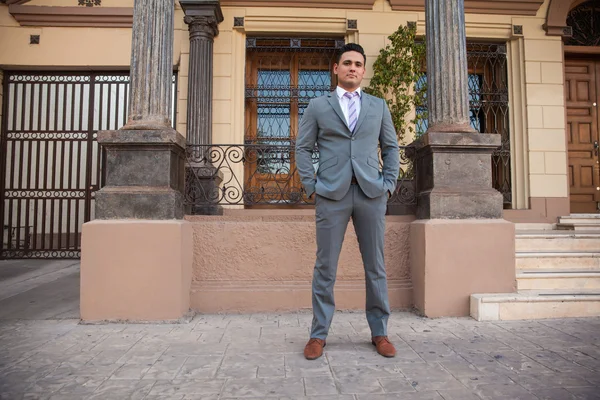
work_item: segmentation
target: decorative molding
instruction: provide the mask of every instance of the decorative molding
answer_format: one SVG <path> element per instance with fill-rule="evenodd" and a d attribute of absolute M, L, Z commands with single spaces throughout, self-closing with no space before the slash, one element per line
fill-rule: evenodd
<path fill-rule="evenodd" d="M 244 26 L 235 28 L 247 33 L 256 32 L 281 34 L 281 32 L 294 33 L 302 33 L 309 32 L 312 34 L 347 34 L 349 31 L 347 27 L 347 19 L 342 17 L 292 17 L 270 16 L 246 16 L 244 19 Z M 357 30 L 350 30 L 351 33 Z"/>
<path fill-rule="evenodd" d="M 14 5 L 9 5 L 9 13 L 23 26 L 54 27 L 62 26 L 81 27 L 132 27 L 133 21 L 133 8 L 129 7 L 64 7 L 42 6 Z"/>
<path fill-rule="evenodd" d="M 93 7 L 96 6 L 101 6 L 101 0 L 78 0 L 78 5 L 81 6 Z"/>
<path fill-rule="evenodd" d="M 233 26 L 237 28 L 238 27 L 243 27 L 244 25 L 244 17 L 234 17 L 234 22 Z"/>
<path fill-rule="evenodd" d="M 572 37 L 572 28 L 567 26 L 567 17 L 571 9 L 584 2 L 584 0 L 550 0 L 550 1 L 546 18 L 546 22 L 543 27 L 544 27 L 547 36 L 553 36 Z"/>
<path fill-rule="evenodd" d="M 39 44 L 40 42 L 40 35 L 30 35 L 30 44 Z"/>
<path fill-rule="evenodd" d="M 587 54 L 596 55 L 600 55 L 600 46 L 579 46 L 565 45 L 563 47 L 565 54 L 574 54 L 578 55 Z"/>
<path fill-rule="evenodd" d="M 600 41 L 600 32 L 598 32 L 598 14 L 600 14 L 600 4 L 595 0 L 581 3 L 570 10 L 566 21 L 567 25 L 563 31 L 563 36 L 565 37 L 564 44 L 572 46 L 586 46 L 597 47 Z"/>
<path fill-rule="evenodd" d="M 565 26 L 564 28 L 563 26 L 562 35 L 565 37 L 572 37 L 573 35 L 573 28 L 570 26 Z"/>
<path fill-rule="evenodd" d="M 348 19 L 347 22 L 347 29 L 350 30 L 356 30 L 358 29 L 357 24 L 357 20 L 355 19 Z"/>
<path fill-rule="evenodd" d="M 194 16 L 186 15 L 184 18 L 184 22 L 189 26 L 190 38 L 197 35 L 200 36 L 206 36 L 212 39 L 219 34 L 218 26 L 218 22 L 216 18 L 212 16 Z"/>
<path fill-rule="evenodd" d="M 523 36 L 523 26 L 521 25 L 513 25 L 513 35 L 516 36 Z"/>
<path fill-rule="evenodd" d="M 31 0 L 0 0 L 0 4 L 1 3 L 9 5 L 16 4 L 16 5 L 20 4 L 24 4 L 30 1 Z"/>
<path fill-rule="evenodd" d="M 497 14 L 520 15 L 525 15 L 534 16 L 543 4 L 545 0 L 465 0 L 465 13 L 482 14 Z M 401 11 L 424 11 L 424 0 L 389 0 L 392 10 Z"/>
<path fill-rule="evenodd" d="M 304 0 L 300 1 L 296 0 L 221 0 L 221 7 L 279 7 L 314 8 L 323 8 L 346 9 L 357 9 L 372 10 L 375 0 Z"/>
<path fill-rule="evenodd" d="M 507 22 L 501 23 L 481 22 L 467 21 L 465 25 L 466 29 L 467 38 L 481 38 L 492 39 L 509 40 L 514 37 L 513 32 L 513 25 Z M 417 35 L 425 35 L 425 20 L 421 20 L 417 22 Z"/>

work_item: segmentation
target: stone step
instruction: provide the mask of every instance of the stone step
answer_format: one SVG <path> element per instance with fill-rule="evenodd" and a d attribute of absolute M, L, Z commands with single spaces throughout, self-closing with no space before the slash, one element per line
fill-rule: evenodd
<path fill-rule="evenodd" d="M 581 317 L 600 317 L 600 290 L 583 290 L 535 291 L 523 290 L 516 293 L 482 294 L 473 294 L 470 298 L 470 313 L 473 318 L 479 321 L 515 320 L 532 319 L 562 318 Z"/>
<path fill-rule="evenodd" d="M 572 214 L 568 216 L 564 216 L 558 218 L 560 222 L 566 221 L 581 220 L 596 220 L 600 222 L 600 213 L 590 213 L 586 214 Z"/>
<path fill-rule="evenodd" d="M 516 252 L 570 252 L 589 251 L 600 252 L 600 232 L 589 232 L 565 231 L 554 231 L 546 232 L 542 231 L 532 232 L 519 232 L 516 236 Z"/>
<path fill-rule="evenodd" d="M 591 251 L 587 252 L 570 252 L 516 252 L 516 266 L 517 270 L 569 270 L 567 271 L 582 270 L 586 271 L 600 269 L 600 252 L 595 252 Z"/>
<path fill-rule="evenodd" d="M 518 290 L 570 290 L 593 289 L 600 290 L 600 270 L 581 271 L 557 270 L 559 271 L 545 270 L 519 270 L 516 275 L 517 281 L 517 286 Z"/>
<path fill-rule="evenodd" d="M 592 230 L 596 231 L 600 231 L 600 224 L 594 223 L 574 223 L 570 222 L 568 223 L 558 223 L 555 227 L 559 230 L 567 230 L 584 231 L 588 231 Z"/>
<path fill-rule="evenodd" d="M 546 232 L 551 231 L 555 228 L 555 224 L 547 223 L 515 223 L 515 229 L 517 233 L 521 232 L 522 231 L 542 231 Z"/>

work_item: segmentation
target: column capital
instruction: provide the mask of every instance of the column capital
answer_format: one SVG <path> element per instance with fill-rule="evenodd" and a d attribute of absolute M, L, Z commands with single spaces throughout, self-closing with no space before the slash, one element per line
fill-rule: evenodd
<path fill-rule="evenodd" d="M 219 32 L 218 27 L 218 22 L 216 17 L 212 16 L 195 16 L 187 15 L 184 17 L 184 21 L 189 27 L 190 37 L 197 36 L 206 36 L 211 39 L 217 36 Z"/>
<path fill-rule="evenodd" d="M 185 14 L 184 21 L 189 27 L 190 38 L 197 37 L 205 37 L 211 39 L 218 35 L 218 24 L 223 21 L 224 17 L 222 11 L 219 0 L 178 0 Z"/>

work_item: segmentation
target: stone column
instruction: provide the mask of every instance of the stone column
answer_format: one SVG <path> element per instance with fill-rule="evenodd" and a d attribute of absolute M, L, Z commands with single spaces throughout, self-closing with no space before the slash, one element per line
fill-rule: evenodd
<path fill-rule="evenodd" d="M 426 31 L 427 53 L 427 76 L 428 126 L 430 131 L 471 132 L 476 132 L 470 125 L 469 119 L 468 72 L 466 52 L 466 42 L 464 8 L 460 7 L 464 0 L 448 0 L 446 1 L 426 1 Z"/>
<path fill-rule="evenodd" d="M 205 214 L 209 215 L 222 214 L 222 208 L 215 203 L 219 197 L 219 187 L 222 177 L 218 170 L 212 165 L 210 160 L 212 139 L 213 69 L 213 45 L 214 39 L 218 34 L 218 24 L 224 20 L 219 0 L 179 0 L 186 15 L 184 21 L 189 27 L 189 37 L 190 43 L 187 118 L 187 140 L 190 145 L 195 146 L 193 160 L 199 160 L 204 158 L 204 162 L 189 162 L 186 174 L 186 182 L 187 188 L 186 197 L 189 202 L 195 204 L 188 209 L 191 214 Z"/>
<path fill-rule="evenodd" d="M 127 124 L 118 131 L 98 131 L 98 140 L 105 152 L 105 186 L 95 194 L 95 221 L 84 224 L 82 236 L 81 280 L 81 318 L 86 321 L 135 321 L 180 320 L 189 312 L 193 251 L 193 235 L 190 223 L 183 220 L 183 206 L 185 138 L 170 126 L 173 66 L 174 0 L 135 0 L 132 35 L 131 76 L 131 91 Z"/>
<path fill-rule="evenodd" d="M 132 48 L 130 73 L 131 96 L 130 94 L 128 122 L 121 130 L 139 129 L 154 130 L 171 128 L 171 103 L 172 93 L 174 20 L 174 8 L 173 1 L 161 0 L 134 1 L 134 18 L 132 30 Z"/>
<path fill-rule="evenodd" d="M 135 218 L 140 219 L 183 219 L 184 160 L 185 138 L 171 127 L 171 106 L 173 66 L 174 6 L 173 0 L 136 0 L 134 4 L 134 19 L 132 33 L 131 78 L 131 94 L 129 100 L 129 114 L 127 124 L 117 131 L 102 131 L 98 133 L 98 141 L 106 151 L 106 184 L 96 195 L 96 219 L 109 219 Z"/>
<path fill-rule="evenodd" d="M 500 135 L 480 134 L 470 127 L 469 116 L 468 74 L 466 52 L 464 0 L 426 0 L 426 25 L 428 97 L 428 132 L 413 144 L 418 197 L 417 220 L 411 224 L 411 264 L 415 307 L 423 314 L 430 317 L 453 316 L 466 316 L 470 314 L 470 296 L 477 293 L 500 292 L 513 292 L 515 288 L 515 240 L 514 225 L 502 220 L 503 210 L 502 195 L 492 187 L 491 154 L 500 144 Z"/>
<path fill-rule="evenodd" d="M 500 146 L 500 135 L 479 134 L 469 124 L 469 103 L 464 10 L 464 0 L 426 0 L 427 80 L 428 130 L 424 136 L 413 144 L 417 152 L 416 164 L 418 177 L 417 186 L 419 201 L 417 218 L 502 218 L 503 207 L 501 194 L 492 188 L 491 157 L 493 150 Z"/>
<path fill-rule="evenodd" d="M 188 104 L 187 128 L 188 134 L 187 139 L 190 144 L 205 145 L 212 145 L 212 109 L 213 87 L 213 42 L 218 33 L 218 19 L 212 16 L 198 16 L 186 15 L 184 21 L 189 27 L 190 48 L 189 61 Z M 190 12 L 186 5 L 186 11 Z"/>

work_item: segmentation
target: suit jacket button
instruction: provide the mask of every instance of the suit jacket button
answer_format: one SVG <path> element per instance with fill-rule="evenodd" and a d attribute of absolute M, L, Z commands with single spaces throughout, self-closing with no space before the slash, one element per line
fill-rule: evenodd
<path fill-rule="evenodd" d="M 355 159 L 355 156 L 350 157 L 353 159 Z"/>

